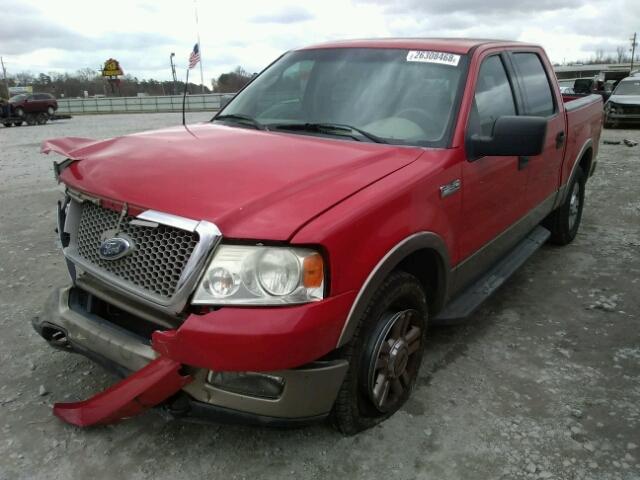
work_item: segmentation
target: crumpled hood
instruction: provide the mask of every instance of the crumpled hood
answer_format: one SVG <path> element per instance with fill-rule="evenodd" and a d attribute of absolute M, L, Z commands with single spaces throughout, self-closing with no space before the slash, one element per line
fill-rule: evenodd
<path fill-rule="evenodd" d="M 60 180 L 71 188 L 112 201 L 125 202 L 134 207 L 156 210 L 197 220 L 205 220 L 215 223 L 226 237 L 271 240 L 287 240 L 305 223 L 357 191 L 415 160 L 422 153 L 423 149 L 261 131 L 204 123 L 185 128 L 178 127 L 136 134 L 99 141 L 69 137 L 46 141 L 42 145 L 42 152 L 54 151 L 76 161 L 62 172 Z"/>
<path fill-rule="evenodd" d="M 640 106 L 640 95 L 613 95 L 609 97 L 608 101 L 611 102 L 622 105 L 631 105 Z"/>

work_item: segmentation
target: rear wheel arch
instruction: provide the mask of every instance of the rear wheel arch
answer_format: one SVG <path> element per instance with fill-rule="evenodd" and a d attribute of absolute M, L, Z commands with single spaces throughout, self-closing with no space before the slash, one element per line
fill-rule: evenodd
<path fill-rule="evenodd" d="M 361 287 L 348 315 L 336 347 L 341 347 L 350 340 L 356 329 L 358 320 L 366 308 L 377 289 L 391 273 L 398 270 L 412 274 L 419 280 L 426 292 L 430 317 L 441 309 L 446 299 L 450 280 L 450 264 L 448 252 L 444 240 L 438 235 L 432 232 L 418 232 L 402 240 L 389 250 L 375 266 Z"/>
<path fill-rule="evenodd" d="M 591 172 L 591 168 L 593 160 L 593 149 L 591 143 L 589 145 L 578 160 L 578 164 L 587 178 Z"/>

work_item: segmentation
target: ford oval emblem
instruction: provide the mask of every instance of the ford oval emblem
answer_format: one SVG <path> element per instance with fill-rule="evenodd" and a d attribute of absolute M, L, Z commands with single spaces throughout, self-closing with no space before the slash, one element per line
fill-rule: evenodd
<path fill-rule="evenodd" d="M 102 242 L 99 248 L 99 254 L 102 259 L 109 260 L 115 260 L 123 257 L 133 250 L 133 243 L 130 239 L 121 237 L 113 237 L 107 239 Z"/>

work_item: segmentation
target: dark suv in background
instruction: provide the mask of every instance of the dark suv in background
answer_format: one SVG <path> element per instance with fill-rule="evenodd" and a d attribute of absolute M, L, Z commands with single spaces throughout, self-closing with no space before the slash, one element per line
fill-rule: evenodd
<path fill-rule="evenodd" d="M 46 93 L 34 93 L 32 94 L 21 94 L 13 96 L 9 100 L 9 109 L 1 114 L 3 124 L 8 127 L 12 124 L 16 126 L 20 125 L 25 121 L 30 125 L 43 124 L 53 117 L 58 107 L 57 101 L 53 95 Z"/>
<path fill-rule="evenodd" d="M 58 107 L 57 101 L 53 95 L 46 93 L 34 93 L 32 94 L 20 94 L 10 98 L 9 100 L 14 114 L 23 117 L 29 113 L 37 113 L 46 112 L 49 116 L 53 116 Z"/>

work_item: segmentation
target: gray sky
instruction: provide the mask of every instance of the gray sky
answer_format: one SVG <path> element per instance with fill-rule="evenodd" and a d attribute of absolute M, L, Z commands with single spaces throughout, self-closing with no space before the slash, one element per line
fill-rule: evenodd
<path fill-rule="evenodd" d="M 328 40 L 351 38 L 397 36 L 445 36 L 513 39 L 538 43 L 545 47 L 553 62 L 590 58 L 598 48 L 613 54 L 618 46 L 630 47 L 629 38 L 635 29 L 640 31 L 640 0 L 351 0 L 325 0 L 310 2 L 299 0 L 233 0 L 225 2 L 198 0 L 199 22 L 205 82 L 240 65 L 252 72 L 261 70 L 285 50 Z M 0 30 L 0 52 L 10 73 L 25 72 L 73 71 L 88 67 L 95 69 L 109 57 L 118 59 L 126 73 L 143 78 L 170 79 L 169 54 L 175 51 L 179 78 L 183 78 L 188 55 L 197 39 L 193 0 L 84 0 L 0 0 L 2 23 Z"/>

